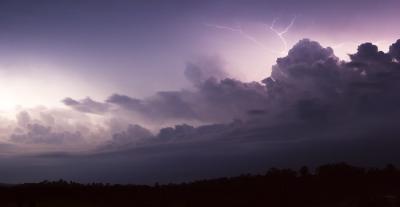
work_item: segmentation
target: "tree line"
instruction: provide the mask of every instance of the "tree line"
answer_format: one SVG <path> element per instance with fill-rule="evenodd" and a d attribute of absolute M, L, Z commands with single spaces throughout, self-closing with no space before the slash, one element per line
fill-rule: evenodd
<path fill-rule="evenodd" d="M 297 170 L 272 168 L 265 173 L 256 175 L 246 174 L 238 176 L 196 181 L 188 183 L 171 184 L 137 185 L 123 185 L 100 183 L 83 184 L 61 180 L 55 181 L 45 181 L 38 183 L 28 183 L 16 185 L 4 185 L 0 187 L 0 207 L 36 207 L 55 206 L 59 207 L 68 206 L 86 207 L 121 206 L 175 207 L 232 206 L 255 207 L 260 206 L 320 207 L 324 206 L 337 207 L 385 207 L 400 206 L 400 171 L 394 165 L 388 165 L 383 168 L 365 168 L 352 166 L 345 163 L 336 163 L 321 166 L 311 170 L 305 166 Z"/>

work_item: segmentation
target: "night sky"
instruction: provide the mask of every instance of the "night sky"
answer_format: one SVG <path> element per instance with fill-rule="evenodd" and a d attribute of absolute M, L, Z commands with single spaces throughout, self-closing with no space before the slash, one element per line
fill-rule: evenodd
<path fill-rule="evenodd" d="M 271 167 L 297 167 L 343 161 L 362 166 L 382 166 L 388 163 L 400 164 L 400 24 L 400 0 L 279 0 L 249 1 L 231 0 L 177 1 L 148 0 L 136 1 L 66 0 L 8 1 L 0 0 L 0 183 L 17 183 L 61 179 L 83 182 L 143 183 L 188 181 L 198 179 L 262 172 Z"/>

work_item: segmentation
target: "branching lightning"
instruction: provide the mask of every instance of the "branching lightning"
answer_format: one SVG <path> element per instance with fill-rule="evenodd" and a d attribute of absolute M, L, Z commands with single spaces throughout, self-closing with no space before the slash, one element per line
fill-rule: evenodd
<path fill-rule="evenodd" d="M 278 31 L 275 27 L 275 25 L 278 20 L 278 18 L 275 18 L 272 22 L 270 26 L 269 24 L 269 29 L 276 34 L 281 41 L 283 45 L 283 49 L 280 53 L 283 55 L 287 53 L 288 49 L 288 45 L 286 40 L 284 36 L 291 28 L 294 24 L 296 20 L 297 16 L 293 17 L 291 21 L 282 31 Z"/>
<path fill-rule="evenodd" d="M 210 27 L 221 30 L 226 30 L 228 31 L 237 33 L 243 37 L 257 46 L 270 53 L 273 53 L 279 55 L 284 55 L 287 53 L 288 49 L 288 45 L 287 41 L 284 36 L 291 29 L 295 22 L 296 18 L 296 15 L 291 21 L 282 31 L 278 31 L 275 27 L 275 25 L 278 19 L 276 18 L 272 21 L 271 25 L 264 25 L 268 27 L 269 31 L 270 30 L 279 38 L 283 46 L 283 50 L 276 50 L 272 49 L 265 44 L 260 41 L 256 38 L 248 33 L 239 25 L 236 27 L 231 27 L 223 25 L 205 23 L 204 25 L 208 27 Z"/>
<path fill-rule="evenodd" d="M 279 52 L 275 50 L 273 50 L 268 47 L 256 38 L 253 36 L 249 34 L 244 30 L 242 29 L 241 25 L 238 25 L 236 28 L 222 25 L 212 24 L 205 23 L 204 25 L 210 27 L 217 29 L 223 30 L 227 30 L 232 32 L 236 32 L 237 33 L 257 46 L 271 53 L 279 54 Z"/>
<path fill-rule="evenodd" d="M 289 24 L 284 27 L 278 26 L 277 25 L 279 22 L 279 18 L 274 18 L 270 24 L 266 23 L 261 23 L 266 30 L 266 32 L 271 33 L 277 37 L 282 45 L 282 49 L 275 49 L 261 41 L 254 36 L 245 31 L 240 24 L 235 27 L 225 26 L 226 25 L 210 24 L 206 23 L 205 26 L 220 30 L 225 30 L 231 32 L 237 33 L 238 34 L 245 39 L 249 41 L 258 47 L 269 53 L 272 53 L 279 56 L 284 56 L 288 53 L 289 47 L 288 42 L 285 36 L 289 33 L 293 26 L 294 26 L 298 16 L 294 16 L 289 23 Z M 352 50 L 349 48 L 358 48 L 356 47 L 364 42 L 358 41 L 346 41 L 344 42 L 340 42 L 335 44 L 331 44 L 330 48 L 334 49 L 337 54 L 341 54 L 342 58 L 346 58 Z M 381 48 L 388 48 L 387 41 L 383 40 L 378 40 L 371 43 Z"/>

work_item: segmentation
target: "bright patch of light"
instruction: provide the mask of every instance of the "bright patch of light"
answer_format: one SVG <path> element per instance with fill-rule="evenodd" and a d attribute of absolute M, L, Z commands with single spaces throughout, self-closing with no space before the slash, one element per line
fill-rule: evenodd
<path fill-rule="evenodd" d="M 97 98 L 98 91 L 77 77 L 70 74 L 51 71 L 49 68 L 40 68 L 40 70 L 21 70 L 16 72 L 15 68 L 0 68 L 0 116 L 6 117 L 15 116 L 15 112 L 25 108 L 33 108 L 41 106 L 49 108 L 60 107 L 64 107 L 61 100 L 68 96 L 73 97 L 85 97 L 91 94 L 93 98 Z"/>

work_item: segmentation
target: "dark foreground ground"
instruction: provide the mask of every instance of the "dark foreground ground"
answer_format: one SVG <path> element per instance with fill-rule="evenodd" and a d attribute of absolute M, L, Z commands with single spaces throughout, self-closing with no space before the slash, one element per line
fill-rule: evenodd
<path fill-rule="evenodd" d="M 210 206 L 241 206 L 252 207 L 256 206 L 325 207 L 346 207 L 350 206 L 375 207 L 400 206 L 400 171 L 390 165 L 383 169 L 365 169 L 351 166 L 343 163 L 321 166 L 312 173 L 305 167 L 297 171 L 286 169 L 270 169 L 265 175 L 243 175 L 238 177 L 207 180 L 184 184 L 146 186 L 95 184 L 84 185 L 65 181 L 47 182 L 9 186 L 3 185 L 0 189 L 0 207 L 82 207 L 107 206 L 117 207 L 134 206 L 144 207 L 161 206 L 172 206 L 176 207 L 193 206 L 205 207 Z"/>

